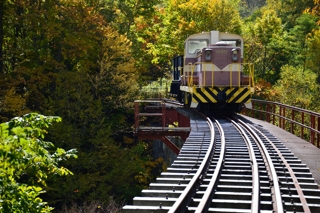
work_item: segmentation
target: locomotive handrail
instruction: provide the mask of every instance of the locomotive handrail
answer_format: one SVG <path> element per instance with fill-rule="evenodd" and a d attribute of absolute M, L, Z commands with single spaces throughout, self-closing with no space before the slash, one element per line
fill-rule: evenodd
<path fill-rule="evenodd" d="M 254 64 L 252 63 L 243 63 L 241 64 L 246 64 L 248 65 L 249 75 L 249 84 L 248 86 L 254 87 Z"/>
<path fill-rule="evenodd" d="M 226 70 L 230 73 L 230 80 L 229 85 L 223 85 L 232 87 L 234 86 L 232 82 L 233 78 L 232 73 L 237 71 L 238 75 L 238 87 L 244 86 L 248 86 L 253 87 L 254 85 L 254 67 L 253 63 L 232 63 L 228 65 L 230 69 Z M 190 62 L 185 66 L 189 68 L 185 69 L 187 86 L 191 87 L 197 85 L 199 86 L 200 82 L 200 80 L 196 83 L 194 80 L 194 75 L 196 71 L 195 71 L 197 66 L 200 65 L 204 66 L 205 68 L 206 69 L 202 70 L 203 74 L 203 78 L 202 82 L 205 82 L 201 85 L 204 86 L 211 86 L 211 87 L 215 86 L 214 83 L 214 76 L 212 73 L 211 78 L 211 85 L 207 85 L 206 83 L 207 75 L 207 71 L 209 70 L 213 72 L 215 71 L 214 66 L 214 64 L 207 62 L 196 62 L 193 64 Z M 234 65 L 239 66 L 248 65 L 248 74 L 249 80 L 248 85 L 241 85 L 241 74 L 244 70 L 240 67 L 239 69 L 233 70 L 233 66 L 236 66 Z M 212 67 L 208 69 L 207 66 L 208 66 Z"/>
<path fill-rule="evenodd" d="M 320 113 L 315 112 L 308 110 L 276 102 L 262 100 L 252 99 L 252 109 L 245 109 L 242 113 L 251 117 L 266 121 L 273 124 L 278 126 L 283 129 L 305 140 L 309 140 L 312 144 L 320 148 Z M 310 131 L 307 133 L 305 132 L 305 128 Z M 278 120 L 275 120 L 277 116 Z M 300 129 L 296 127 L 300 127 Z"/>
<path fill-rule="evenodd" d="M 193 81 L 194 67 L 192 63 L 190 63 L 187 65 L 191 67 L 191 76 L 188 77 L 187 75 L 187 85 L 189 86 L 193 86 Z"/>

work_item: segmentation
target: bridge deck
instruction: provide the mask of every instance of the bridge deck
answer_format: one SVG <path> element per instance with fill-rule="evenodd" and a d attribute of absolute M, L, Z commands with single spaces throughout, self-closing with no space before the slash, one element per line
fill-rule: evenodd
<path fill-rule="evenodd" d="M 313 177 L 318 185 L 318 186 L 320 190 L 320 149 L 308 142 L 282 129 L 267 122 L 259 120 L 246 116 L 242 116 L 251 121 L 262 126 L 272 134 L 279 140 L 289 149 L 293 152 L 296 157 L 297 157 L 310 168 L 310 172 L 312 173 Z"/>

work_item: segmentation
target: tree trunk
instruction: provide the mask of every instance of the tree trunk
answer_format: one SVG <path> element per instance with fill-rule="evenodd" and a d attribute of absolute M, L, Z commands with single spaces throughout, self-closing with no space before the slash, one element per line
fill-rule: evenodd
<path fill-rule="evenodd" d="M 3 22 L 4 12 L 4 6 L 5 0 L 0 0 L 0 74 L 4 72 L 3 67 L 3 59 L 4 61 L 3 52 L 3 46 L 4 34 L 3 36 L 4 32 Z"/>

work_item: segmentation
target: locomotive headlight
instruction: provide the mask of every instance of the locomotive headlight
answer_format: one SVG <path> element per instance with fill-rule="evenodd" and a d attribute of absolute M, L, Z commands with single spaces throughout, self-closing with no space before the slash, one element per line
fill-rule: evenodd
<path fill-rule="evenodd" d="M 205 56 L 205 60 L 208 62 L 209 61 L 211 61 L 212 57 L 212 50 L 210 49 L 206 49 L 204 52 Z"/>
<path fill-rule="evenodd" d="M 233 49 L 231 50 L 232 54 L 232 60 L 234 61 L 238 61 L 238 50 L 237 49 Z"/>

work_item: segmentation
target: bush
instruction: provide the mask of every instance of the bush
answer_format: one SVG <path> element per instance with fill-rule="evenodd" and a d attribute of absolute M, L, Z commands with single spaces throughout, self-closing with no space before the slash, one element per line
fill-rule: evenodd
<path fill-rule="evenodd" d="M 81 205 L 80 205 L 76 203 L 72 203 L 71 205 L 67 206 L 65 205 L 62 209 L 62 210 L 57 213 L 77 213 L 81 212 L 88 213 L 116 213 L 121 212 L 122 208 L 123 205 L 116 204 L 116 203 L 112 198 L 107 205 L 102 204 L 102 202 L 96 201 L 86 202 Z"/>
<path fill-rule="evenodd" d="M 45 191 L 41 188 L 46 185 L 46 180 L 49 176 L 58 175 L 67 175 L 72 174 L 68 169 L 58 166 L 58 162 L 72 157 L 76 157 L 75 150 L 66 151 L 59 148 L 53 151 L 54 145 L 50 142 L 44 141 L 44 137 L 47 132 L 46 130 L 52 122 L 58 122 L 62 119 L 58 117 L 39 115 L 35 113 L 31 113 L 21 117 L 17 117 L 8 122 L 0 124 L 0 212 L 11 213 L 9 212 L 20 213 L 36 213 L 49 212 L 54 209 L 50 207 L 38 196 Z"/>

